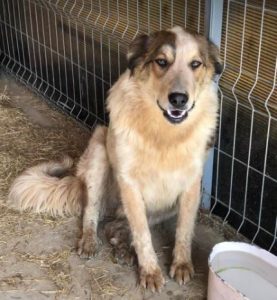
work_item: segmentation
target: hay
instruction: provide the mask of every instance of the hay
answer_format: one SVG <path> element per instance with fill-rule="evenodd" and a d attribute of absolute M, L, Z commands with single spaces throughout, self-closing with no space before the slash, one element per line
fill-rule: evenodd
<path fill-rule="evenodd" d="M 18 212 L 6 206 L 6 200 L 9 188 L 14 178 L 26 168 L 33 165 L 44 161 L 61 159 L 63 155 L 70 155 L 76 162 L 85 148 L 90 136 L 89 131 L 81 127 L 72 119 L 47 105 L 43 102 L 33 98 L 32 93 L 21 87 L 14 84 L 14 81 L 10 78 L 2 80 L 0 79 L 0 185 L 0 246 L 8 245 L 13 238 L 19 237 L 28 240 L 32 239 L 32 224 L 38 224 L 52 230 L 68 222 L 68 218 L 54 218 L 50 216 L 34 214 L 27 212 Z M 36 255 L 36 253 L 20 252 L 15 249 L 12 254 L 18 261 L 29 262 L 37 265 L 46 272 L 46 278 L 25 278 L 17 274 L 0 279 L 0 286 L 6 286 L 5 291 L 12 292 L 17 290 L 23 282 L 50 279 L 58 289 L 39 291 L 47 296 L 52 295 L 69 295 L 72 281 L 68 260 L 72 253 L 68 249 L 58 252 Z M 91 276 L 91 289 L 93 293 L 90 299 L 97 299 L 104 296 L 123 295 L 126 290 L 114 282 L 110 272 L 102 266 L 93 267 L 87 269 Z M 111 247 L 103 247 L 99 255 L 104 260 L 109 260 L 111 256 Z M 11 253 L 0 256 L 0 263 L 8 262 Z M 21 100 L 15 95 L 23 95 Z M 26 291 L 32 291 L 27 285 Z"/>
<path fill-rule="evenodd" d="M 0 246 L 6 244 L 8 245 L 10 241 L 17 237 L 28 240 L 32 239 L 32 226 L 38 222 L 41 226 L 46 226 L 52 228 L 57 227 L 68 221 L 66 218 L 58 219 L 54 219 L 51 217 L 40 215 L 30 214 L 26 212 L 20 213 L 14 211 L 2 205 L 0 208 Z M 63 250 L 63 251 L 42 255 L 37 255 L 27 252 L 20 252 L 14 251 L 0 257 L 0 262 L 3 263 L 8 260 L 11 254 L 19 262 L 31 262 L 37 264 L 42 269 L 46 270 L 47 277 L 43 279 L 49 279 L 49 277 L 58 289 L 54 291 L 41 291 L 47 293 L 57 293 L 61 294 L 68 293 L 69 287 L 71 280 L 70 275 L 63 272 L 59 266 L 66 266 L 68 262 L 68 258 L 72 253 L 68 250 Z M 40 278 L 27 278 L 29 279 L 22 278 L 19 283 L 18 277 L 14 275 L 10 279 L 9 277 L 1 278 L 0 283 L 0 287 L 8 281 L 10 286 L 18 289 L 22 281 L 34 281 L 43 280 Z"/>
<path fill-rule="evenodd" d="M 103 268 L 103 266 L 95 267 L 95 266 L 89 270 L 92 279 L 91 284 L 91 290 L 92 292 L 91 299 L 95 300 L 100 298 L 101 297 L 122 296 L 126 293 L 128 289 L 126 287 L 124 288 L 118 284 L 115 283 L 113 277 L 112 279 L 111 272 L 107 269 Z"/>
<path fill-rule="evenodd" d="M 89 132 L 78 126 L 76 122 L 55 110 L 48 107 L 44 102 L 32 100 L 33 94 L 26 95 L 26 91 L 24 97 L 25 103 L 20 99 L 14 98 L 9 95 L 10 91 L 6 84 L 3 89 L 0 88 L 0 147 L 0 201 L 5 199 L 9 186 L 14 178 L 27 167 L 46 160 L 56 160 L 67 154 L 77 160 L 83 151 L 90 136 Z M 39 116 L 47 120 L 51 126 L 44 127 L 37 124 Z M 18 95 L 22 92 L 18 90 Z M 77 141 L 75 136 L 79 136 Z"/>
<path fill-rule="evenodd" d="M 10 102 L 10 98 L 7 93 L 7 85 L 5 85 L 3 90 L 1 91 L 0 92 L 0 105 L 5 105 L 9 106 Z"/>
<path fill-rule="evenodd" d="M 198 217 L 197 222 L 200 224 L 205 225 L 213 230 L 218 236 L 222 237 L 223 240 L 230 241 L 234 241 L 249 242 L 249 240 L 241 234 L 237 232 L 237 230 L 231 226 L 226 222 L 222 222 L 224 221 L 219 217 L 214 215 L 210 215 L 209 212 L 205 211 L 200 211 L 198 215 Z"/>
<path fill-rule="evenodd" d="M 20 213 L 9 208 L 4 204 L 0 204 L 0 243 L 6 244 L 12 237 L 19 236 L 23 237 L 25 236 L 29 236 L 30 232 L 25 230 L 26 224 L 27 225 L 32 225 L 34 222 L 42 224 L 40 225 L 49 227 L 53 229 L 60 226 L 68 221 L 67 217 L 61 218 L 54 218 L 48 215 L 44 215 L 32 214 L 28 212 L 20 212 Z M 17 225 L 24 223 L 25 227 L 21 227 Z"/>
<path fill-rule="evenodd" d="M 35 263 L 39 265 L 42 268 L 46 269 L 48 275 L 53 281 L 57 287 L 59 292 L 63 292 L 63 293 L 67 292 L 67 289 L 71 281 L 70 275 L 63 272 L 65 271 L 61 271 L 62 267 L 66 265 L 68 259 L 71 254 L 69 250 L 63 250 L 65 251 L 50 253 L 52 254 L 37 256 L 38 255 L 33 255 L 29 253 L 15 253 L 15 255 L 25 261 Z"/>
<path fill-rule="evenodd" d="M 0 202 L 0 248 L 10 244 L 11 239 L 18 237 L 29 240 L 32 238 L 32 229 L 33 224 L 38 224 L 53 229 L 68 221 L 65 217 L 56 219 L 46 215 L 31 214 L 27 212 L 20 213 L 11 209 L 6 206 L 6 200 L 8 191 L 11 184 L 15 177 L 26 168 L 42 161 L 59 159 L 65 155 L 70 155 L 76 162 L 86 146 L 88 140 L 90 135 L 89 131 L 81 127 L 72 119 L 62 114 L 54 109 L 49 109 L 48 105 L 42 101 L 37 99 L 32 93 L 16 83 L 10 78 L 0 77 L 0 84 Z M 66 264 L 71 251 L 65 250 L 66 251 L 57 252 L 46 255 L 39 256 L 29 253 L 20 253 L 16 251 L 12 253 L 19 261 L 32 262 L 37 264 L 46 270 L 46 274 L 57 287 L 57 291 L 41 291 L 46 294 L 57 293 L 66 293 L 71 280 L 69 273 L 61 271 L 57 266 Z M 13 286 L 18 289 L 18 277 L 11 276 L 0 280 L 0 283 Z M 3 263 L 9 259 L 10 253 L 7 253 L 0 256 L 0 262 Z M 40 117 L 45 119 L 40 122 Z M 48 125 L 43 127 L 41 123 Z M 37 277 L 31 280 L 39 280 Z"/>

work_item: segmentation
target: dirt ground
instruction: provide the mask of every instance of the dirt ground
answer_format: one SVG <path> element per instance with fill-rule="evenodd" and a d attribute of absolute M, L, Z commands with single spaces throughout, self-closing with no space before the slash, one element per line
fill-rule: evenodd
<path fill-rule="evenodd" d="M 191 299 L 206 299 L 207 277 L 207 261 L 209 252 L 214 244 L 230 237 L 227 229 L 222 227 L 220 222 L 200 212 L 193 242 L 193 258 L 196 274 L 192 281 L 185 286 L 181 287 L 166 276 L 166 285 L 160 295 L 142 291 L 137 285 L 137 272 L 136 267 L 120 266 L 114 261 L 111 248 L 103 238 L 103 245 L 96 258 L 89 260 L 81 260 L 74 250 L 79 230 L 80 220 L 76 217 L 54 219 L 48 216 L 16 212 L 6 207 L 5 202 L 9 186 L 17 174 L 27 167 L 44 160 L 61 158 L 62 154 L 67 154 L 77 160 L 84 149 L 90 135 L 89 131 L 72 119 L 49 106 L 39 97 L 7 75 L 2 74 L 0 78 L 0 299 L 132 299 L 168 299 L 172 300 Z M 167 274 L 171 258 L 171 254 L 174 238 L 174 219 L 158 226 L 153 229 L 153 238 L 156 251 L 165 274 Z"/>

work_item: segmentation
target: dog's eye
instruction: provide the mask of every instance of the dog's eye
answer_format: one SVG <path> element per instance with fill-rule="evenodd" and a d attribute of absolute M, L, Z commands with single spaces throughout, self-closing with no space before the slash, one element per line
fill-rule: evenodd
<path fill-rule="evenodd" d="M 165 68 L 168 64 L 167 60 L 165 59 L 156 59 L 155 61 L 161 68 Z"/>
<path fill-rule="evenodd" d="M 198 61 L 194 60 L 196 61 L 192 61 L 191 64 L 191 68 L 194 70 L 201 66 L 202 62 Z"/>

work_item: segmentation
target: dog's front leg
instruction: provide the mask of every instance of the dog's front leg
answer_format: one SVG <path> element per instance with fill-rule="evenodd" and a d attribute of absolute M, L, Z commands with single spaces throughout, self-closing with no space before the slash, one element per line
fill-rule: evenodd
<path fill-rule="evenodd" d="M 200 176 L 194 183 L 188 191 L 182 193 L 179 200 L 179 209 L 175 241 L 175 246 L 173 252 L 173 260 L 170 271 L 170 276 L 175 279 L 180 285 L 188 282 L 193 275 L 194 271 L 191 259 L 191 244 L 195 220 L 199 204 L 200 196 L 200 184 L 201 180 Z"/>
<path fill-rule="evenodd" d="M 83 210 L 82 231 L 82 235 L 77 245 L 77 253 L 83 258 L 90 258 L 96 254 L 98 246 L 97 229 L 99 216 L 102 211 L 103 203 L 103 197 L 105 192 L 109 170 L 109 163 L 105 145 L 107 128 L 105 127 L 98 126 L 95 130 L 88 146 L 86 150 L 79 161 L 77 175 L 84 181 L 86 188 L 86 199 Z"/>
<path fill-rule="evenodd" d="M 122 201 L 125 213 L 129 223 L 132 235 L 132 240 L 138 257 L 139 269 L 140 285 L 153 291 L 160 291 L 160 290 L 164 284 L 164 279 L 160 268 L 158 264 L 156 255 L 152 244 L 151 235 L 147 219 L 145 205 L 141 194 L 135 183 L 126 180 L 120 177 L 119 183 Z"/>

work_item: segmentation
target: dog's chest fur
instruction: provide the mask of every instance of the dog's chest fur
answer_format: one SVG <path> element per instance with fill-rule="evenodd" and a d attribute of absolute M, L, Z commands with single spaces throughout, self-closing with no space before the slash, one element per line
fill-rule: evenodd
<path fill-rule="evenodd" d="M 180 168 L 172 172 L 167 171 L 155 170 L 150 171 L 148 167 L 148 174 L 144 176 L 138 176 L 137 181 L 138 179 L 140 189 L 146 206 L 149 211 L 157 211 L 169 208 L 175 204 L 178 197 L 182 192 L 187 183 L 186 177 L 184 175 L 184 170 Z"/>
<path fill-rule="evenodd" d="M 163 149 L 164 152 L 158 149 L 152 149 L 148 151 L 144 149 L 143 156 L 140 152 L 137 162 L 132 166 L 134 177 L 138 181 L 140 190 L 147 208 L 151 211 L 161 210 L 172 207 L 183 191 L 187 190 L 194 181 L 197 176 L 201 176 L 202 164 L 202 157 L 201 153 L 194 153 L 187 147 L 183 147 L 173 146 L 169 149 Z"/>
<path fill-rule="evenodd" d="M 116 160 L 116 168 L 118 173 L 122 174 L 122 177 L 132 185 L 139 189 L 145 203 L 148 212 L 156 212 L 170 208 L 175 205 L 176 201 L 183 191 L 187 190 L 197 177 L 201 176 L 204 158 L 204 140 L 196 147 L 197 140 L 193 138 L 186 142 L 178 145 L 171 145 L 155 147 L 146 144 L 145 141 L 141 141 L 135 132 L 131 135 L 129 131 L 128 135 L 121 134 L 121 139 L 117 138 L 116 152 L 121 154 L 119 157 L 115 152 Z"/>

